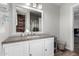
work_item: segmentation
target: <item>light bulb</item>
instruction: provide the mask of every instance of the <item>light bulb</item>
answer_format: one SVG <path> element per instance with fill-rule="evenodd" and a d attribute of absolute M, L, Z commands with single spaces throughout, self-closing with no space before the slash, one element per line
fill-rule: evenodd
<path fill-rule="evenodd" d="M 32 5 L 30 3 L 26 3 L 27 7 L 28 6 Z"/>
<path fill-rule="evenodd" d="M 33 3 L 33 7 L 36 7 L 36 3 Z"/>
<path fill-rule="evenodd" d="M 38 9 L 42 9 L 42 4 L 38 4 L 38 8 L 37 6 Z"/>

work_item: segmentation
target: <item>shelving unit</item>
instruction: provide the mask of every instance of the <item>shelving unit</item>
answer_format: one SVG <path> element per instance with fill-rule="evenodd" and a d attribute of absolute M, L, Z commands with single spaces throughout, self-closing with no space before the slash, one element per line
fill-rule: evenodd
<path fill-rule="evenodd" d="M 17 22 L 16 31 L 19 32 L 24 32 L 25 30 L 25 15 L 23 15 L 17 14 Z"/>

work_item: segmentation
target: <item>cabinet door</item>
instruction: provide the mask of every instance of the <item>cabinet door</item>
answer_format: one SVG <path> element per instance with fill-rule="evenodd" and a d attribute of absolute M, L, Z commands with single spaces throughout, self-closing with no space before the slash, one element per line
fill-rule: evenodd
<path fill-rule="evenodd" d="M 44 42 L 45 44 L 43 45 L 45 45 L 44 49 L 45 53 L 45 56 L 53 56 L 54 54 L 54 38 L 46 38 Z"/>
<path fill-rule="evenodd" d="M 44 40 L 42 39 L 36 39 L 38 40 L 33 40 L 29 42 L 30 44 L 30 51 L 29 56 L 43 56 L 43 50 Z"/>
<path fill-rule="evenodd" d="M 7 44 L 3 45 L 3 46 L 5 50 L 5 56 L 27 56 L 28 54 L 28 42 L 18 42 L 16 43 Z"/>

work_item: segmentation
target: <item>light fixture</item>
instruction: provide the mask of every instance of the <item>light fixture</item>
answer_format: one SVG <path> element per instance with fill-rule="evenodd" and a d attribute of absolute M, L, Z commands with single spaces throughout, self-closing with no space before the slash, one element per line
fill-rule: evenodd
<path fill-rule="evenodd" d="M 42 4 L 38 4 L 37 8 L 40 9 L 42 9 Z"/>
<path fill-rule="evenodd" d="M 30 3 L 26 3 L 27 6 L 30 6 L 32 4 Z"/>
<path fill-rule="evenodd" d="M 26 3 L 25 5 L 28 7 L 30 7 L 38 9 L 42 9 L 42 4 L 40 3 Z"/>
<path fill-rule="evenodd" d="M 33 3 L 33 7 L 36 7 L 38 5 L 35 3 Z"/>

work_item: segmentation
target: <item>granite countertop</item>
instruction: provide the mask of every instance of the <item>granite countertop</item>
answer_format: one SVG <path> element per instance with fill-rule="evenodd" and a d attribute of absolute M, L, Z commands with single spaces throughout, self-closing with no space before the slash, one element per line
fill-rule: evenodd
<path fill-rule="evenodd" d="M 39 39 L 48 38 L 55 37 L 53 35 L 45 34 L 37 34 L 35 35 L 30 35 L 18 36 L 11 36 L 7 38 L 7 39 L 2 42 L 2 44 L 4 44 L 11 43 L 24 41 L 33 40 Z"/>

